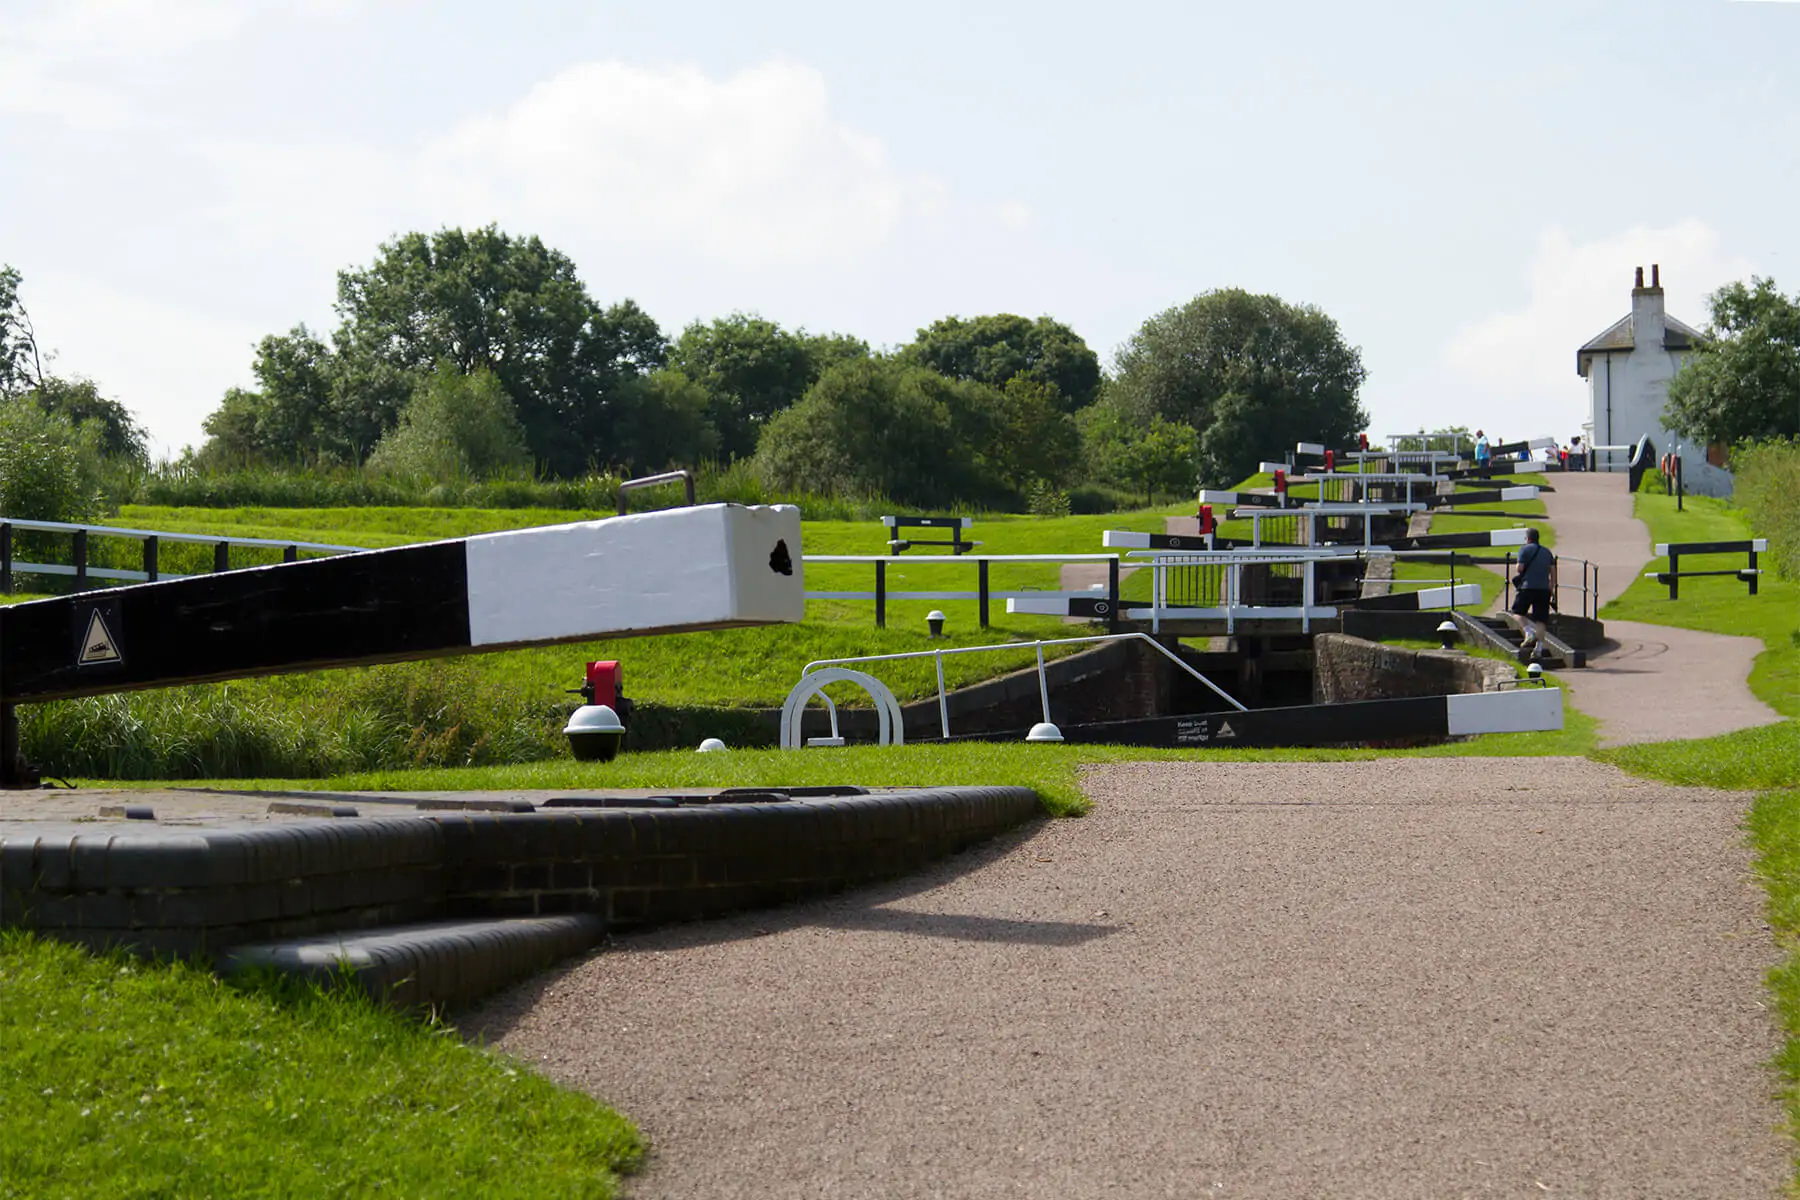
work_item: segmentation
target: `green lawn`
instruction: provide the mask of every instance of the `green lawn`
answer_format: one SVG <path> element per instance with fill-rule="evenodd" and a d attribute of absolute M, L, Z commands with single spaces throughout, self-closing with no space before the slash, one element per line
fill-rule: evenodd
<path fill-rule="evenodd" d="M 345 1196 L 383 1195 L 465 1197 L 614 1196 L 619 1176 L 639 1163 L 643 1141 L 628 1121 L 587 1097 L 561 1088 L 502 1057 L 468 1046 L 449 1029 L 379 1009 L 358 994 L 267 983 L 233 987 L 194 965 L 147 963 L 89 952 L 8 930 L 0 941 L 0 1197 Z"/>

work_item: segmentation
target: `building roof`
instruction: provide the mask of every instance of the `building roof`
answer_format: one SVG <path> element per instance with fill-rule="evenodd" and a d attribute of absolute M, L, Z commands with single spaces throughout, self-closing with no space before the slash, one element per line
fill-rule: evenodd
<path fill-rule="evenodd" d="M 1628 314 L 1579 348 L 1577 355 L 1577 369 L 1579 375 L 1585 376 L 1590 356 L 1599 353 L 1630 352 L 1635 344 L 1632 314 Z M 1705 338 L 1701 332 L 1674 317 L 1664 314 L 1664 348 L 1668 350 L 1690 350 Z"/>

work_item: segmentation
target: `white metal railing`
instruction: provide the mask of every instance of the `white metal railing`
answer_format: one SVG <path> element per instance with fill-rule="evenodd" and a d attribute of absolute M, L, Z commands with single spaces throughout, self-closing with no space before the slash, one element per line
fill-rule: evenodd
<path fill-rule="evenodd" d="M 977 601 L 980 627 L 987 628 L 989 605 L 991 600 L 1089 598 L 1102 591 L 1116 603 L 1118 555 L 1107 553 L 1040 554 L 964 554 L 958 555 L 802 555 L 802 562 L 807 565 L 862 565 L 874 568 L 874 591 L 807 590 L 804 594 L 807 600 L 874 601 L 876 627 L 886 627 L 886 605 L 890 600 Z M 1085 562 L 1109 564 L 1108 584 L 1077 591 L 1026 588 L 994 591 L 989 585 L 989 565 L 997 563 L 1056 564 Z M 971 591 L 938 589 L 903 591 L 889 590 L 886 573 L 891 566 L 948 565 L 976 568 L 977 588 Z"/>
<path fill-rule="evenodd" d="M 163 542 L 210 545 L 215 548 L 215 571 L 229 569 L 227 565 L 231 546 L 281 550 L 287 562 L 296 560 L 301 552 L 328 555 L 361 552 L 369 548 L 290 540 L 182 533 L 116 526 L 10 518 L 0 514 L 0 592 L 10 592 L 15 573 L 74 577 L 80 583 L 89 578 L 130 582 L 182 579 L 189 576 L 159 570 L 158 549 Z M 14 555 L 14 535 L 20 531 L 69 535 L 72 563 L 46 563 L 17 559 Z M 86 551 L 89 538 L 112 538 L 139 541 L 143 548 L 143 569 L 88 565 Z"/>
<path fill-rule="evenodd" d="M 1109 634 L 952 648 L 817 660 L 807 663 L 802 670 L 802 679 L 795 692 L 806 686 L 808 676 L 818 669 L 856 664 L 931 657 L 936 660 L 941 735 L 946 739 L 950 736 L 946 687 L 942 659 L 947 655 L 1035 649 L 1041 706 L 1045 722 L 1051 722 L 1043 650 L 1045 646 L 1085 644 L 1136 639 L 1146 643 L 1240 712 L 1247 711 L 1246 706 L 1149 635 L 1138 631 Z"/>

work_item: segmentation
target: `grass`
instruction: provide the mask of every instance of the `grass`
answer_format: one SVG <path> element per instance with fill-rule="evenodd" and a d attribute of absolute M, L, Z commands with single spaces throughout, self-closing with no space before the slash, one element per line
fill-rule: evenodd
<path fill-rule="evenodd" d="M 643 1142 L 633 1126 L 605 1107 L 459 1040 L 449 1029 L 380 1009 L 356 992 L 267 982 L 230 985 L 197 966 L 101 956 L 11 930 L 0 937 L 0 1197 L 73 1197 L 393 1195 L 424 1196 L 614 1196 L 619 1174 L 636 1168 Z"/>
<path fill-rule="evenodd" d="M 1774 998 L 1777 1017 L 1786 1035 L 1784 1045 L 1774 1064 L 1787 1080 L 1783 1092 L 1792 1131 L 1800 1131 L 1800 789 L 1789 788 L 1764 792 L 1753 802 L 1748 821 L 1750 840 L 1757 856 L 1756 868 L 1768 892 L 1767 913 L 1776 942 L 1785 955 L 1784 961 L 1770 972 L 1767 981 Z M 1800 1170 L 1796 1171 L 1796 1190 L 1800 1192 Z"/>

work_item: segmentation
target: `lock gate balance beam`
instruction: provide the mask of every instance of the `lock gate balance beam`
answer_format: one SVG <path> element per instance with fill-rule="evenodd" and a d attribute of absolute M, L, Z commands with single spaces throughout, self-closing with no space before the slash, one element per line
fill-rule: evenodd
<path fill-rule="evenodd" d="M 0 608 L 0 706 L 191 683 L 577 641 L 801 621 L 805 612 L 798 509 L 718 504 L 507 532 L 92 592 Z"/>

